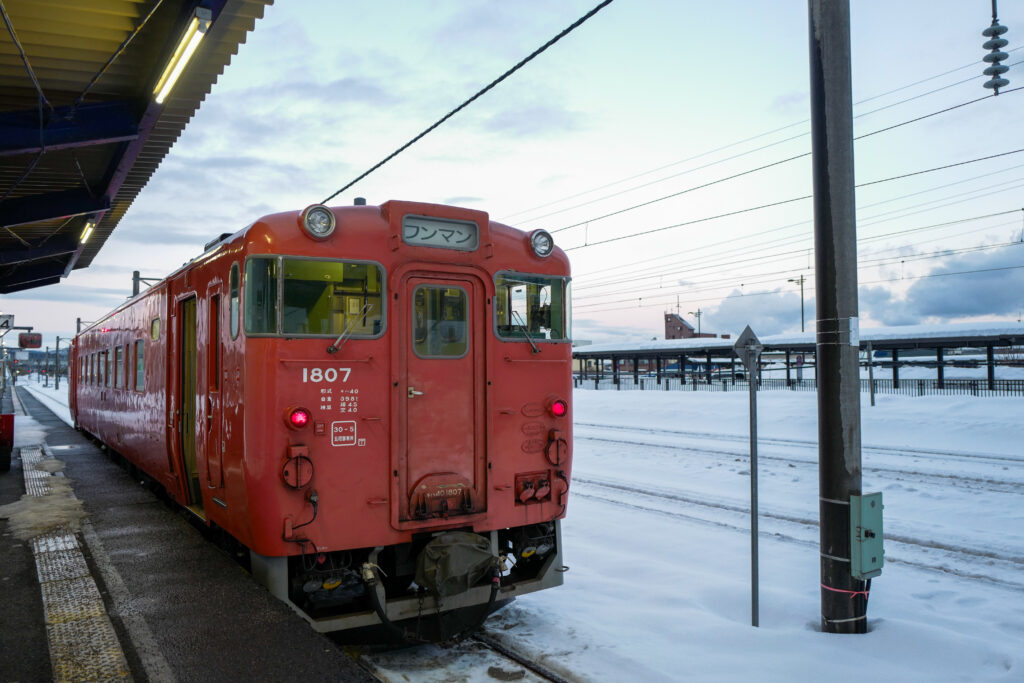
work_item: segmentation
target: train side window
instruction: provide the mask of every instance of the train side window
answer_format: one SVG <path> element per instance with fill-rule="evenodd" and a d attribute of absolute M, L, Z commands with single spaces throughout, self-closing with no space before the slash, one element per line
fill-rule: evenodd
<path fill-rule="evenodd" d="M 99 385 L 103 386 L 107 385 L 107 372 L 106 361 L 107 351 L 97 353 L 99 362 L 98 367 L 98 381 Z"/>
<path fill-rule="evenodd" d="M 244 320 L 246 333 L 265 334 L 273 334 L 277 332 L 278 270 L 278 262 L 276 258 L 253 258 L 247 261 L 245 274 L 246 304 Z"/>
<path fill-rule="evenodd" d="M 231 338 L 236 340 L 239 330 L 239 296 L 240 286 L 239 267 L 237 263 L 233 263 L 231 268 L 229 282 L 230 296 L 229 311 L 230 319 L 230 330 Z"/>
<path fill-rule="evenodd" d="M 141 339 L 135 342 L 135 390 L 140 392 L 144 390 L 145 386 L 145 341 Z"/>
<path fill-rule="evenodd" d="M 220 365 L 220 351 L 221 347 L 219 333 L 219 323 L 220 295 L 213 295 L 210 300 L 210 328 L 209 341 L 210 357 L 208 363 L 209 375 L 209 386 L 211 391 L 219 391 Z"/>
<path fill-rule="evenodd" d="M 416 355 L 423 358 L 461 358 L 468 352 L 468 319 L 467 294 L 462 288 L 423 285 L 414 290 L 412 310 L 413 345 Z"/>
<path fill-rule="evenodd" d="M 123 373 L 124 367 L 122 346 L 117 346 L 114 350 L 114 380 L 113 384 L 115 388 L 121 388 L 123 385 Z"/>
<path fill-rule="evenodd" d="M 160 328 L 161 326 L 159 317 L 152 319 L 151 323 L 150 334 L 151 339 L 155 341 L 159 339 L 160 335 Z"/>

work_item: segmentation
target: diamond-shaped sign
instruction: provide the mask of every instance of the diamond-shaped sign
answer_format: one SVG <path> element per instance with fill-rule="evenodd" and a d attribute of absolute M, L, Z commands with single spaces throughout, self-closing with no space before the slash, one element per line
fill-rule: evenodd
<path fill-rule="evenodd" d="M 758 362 L 763 346 L 748 324 L 738 338 L 733 347 L 735 352 L 740 358 L 749 372 L 753 372 Z"/>

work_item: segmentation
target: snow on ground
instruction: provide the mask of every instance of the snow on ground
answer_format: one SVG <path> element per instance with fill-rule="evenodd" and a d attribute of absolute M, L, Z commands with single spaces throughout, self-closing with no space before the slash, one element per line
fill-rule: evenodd
<path fill-rule="evenodd" d="M 575 458 L 568 516 L 563 526 L 566 563 L 571 567 L 562 587 L 521 598 L 487 621 L 490 633 L 576 681 L 858 681 L 864 679 L 911 681 L 1024 681 L 1024 415 L 1024 398 L 878 396 L 873 408 L 862 398 L 864 491 L 882 490 L 885 498 L 886 566 L 871 588 L 868 635 L 846 636 L 820 633 L 817 530 L 816 399 L 814 392 L 765 391 L 758 395 L 760 526 L 760 628 L 750 627 L 749 475 L 747 393 L 575 391 Z M 416 681 L 445 680 L 453 670 L 432 675 L 412 667 Z M 67 397 L 51 395 L 58 407 Z"/>

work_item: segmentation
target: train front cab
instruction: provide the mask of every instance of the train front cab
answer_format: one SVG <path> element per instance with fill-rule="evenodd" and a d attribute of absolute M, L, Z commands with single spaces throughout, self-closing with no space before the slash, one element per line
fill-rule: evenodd
<path fill-rule="evenodd" d="M 419 556 L 428 542 L 446 533 L 468 531 L 487 541 L 491 556 L 509 555 L 498 601 L 561 584 L 563 565 L 560 519 L 564 514 L 570 464 L 568 267 L 563 253 L 548 261 L 534 256 L 524 233 L 491 223 L 483 212 L 394 202 L 364 209 L 366 233 L 342 259 L 252 254 L 245 260 L 242 304 L 245 335 L 247 478 L 251 489 L 258 476 L 252 459 L 264 446 L 285 475 L 274 474 L 256 496 L 276 504 L 250 508 L 254 527 L 271 531 L 267 538 L 252 538 L 252 574 L 279 598 L 293 605 L 318 631 L 332 631 L 379 625 L 380 619 L 360 593 L 367 567 L 380 567 L 379 580 L 369 584 L 392 622 L 488 604 L 492 588 L 486 578 L 464 591 L 440 597 L 410 590 Z M 427 215 L 435 222 L 471 223 L 478 227 L 482 254 L 476 259 L 457 251 L 409 244 L 406 217 Z M 254 414 L 258 396 L 275 396 L 264 415 Z M 301 427 L 277 428 L 297 411 Z M 349 220 L 348 230 L 360 230 L 361 222 Z M 272 362 L 275 372 L 259 374 Z"/>

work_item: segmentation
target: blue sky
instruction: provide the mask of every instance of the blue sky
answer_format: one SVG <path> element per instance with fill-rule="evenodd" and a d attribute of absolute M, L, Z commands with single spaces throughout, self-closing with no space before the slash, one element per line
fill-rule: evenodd
<path fill-rule="evenodd" d="M 547 228 L 574 260 L 574 336 L 596 342 L 661 336 L 664 311 L 702 311 L 703 329 L 735 333 L 749 322 L 759 335 L 799 330 L 800 289 L 787 280 L 805 275 L 808 329 L 813 329 L 813 235 L 810 199 L 714 220 L 692 221 L 812 193 L 808 157 L 698 190 L 683 190 L 809 151 L 806 2 L 716 2 L 617 0 L 564 40 L 396 159 L 331 203 L 345 204 L 362 195 L 373 205 L 393 198 L 459 204 L 488 211 L 492 218 L 524 229 Z M 51 337 L 73 333 L 75 318 L 95 319 L 130 293 L 132 269 L 154 278 L 167 274 L 196 254 L 216 234 L 237 230 L 265 213 L 302 208 L 327 196 L 406 141 L 595 5 L 597 0 L 500 3 L 466 0 L 432 3 L 283 0 L 269 10 L 91 267 L 54 286 L 3 297 L 0 308 Z M 861 188 L 857 192 L 862 326 L 954 321 L 1017 320 L 1024 309 L 1024 200 L 1024 152 Z M 855 136 L 871 132 L 983 96 L 981 32 L 990 22 L 989 0 L 858 0 L 852 4 Z M 855 144 L 857 183 L 863 183 L 1024 148 L 1024 93 L 1013 92 L 863 139 Z M 1024 3 L 1002 2 L 999 12 L 1012 49 L 1024 47 Z M 1024 85 L 1023 65 L 1010 68 L 1010 88 Z M 607 214 L 679 192 L 678 196 L 604 218 Z M 691 222 L 640 237 L 628 235 Z M 1008 63 L 1024 60 L 1023 50 L 1011 53 Z"/>

